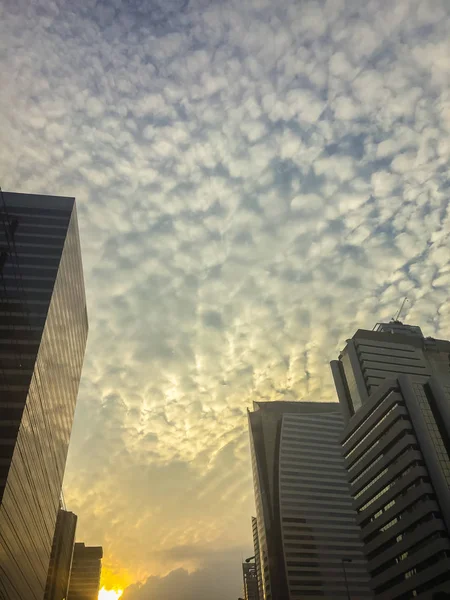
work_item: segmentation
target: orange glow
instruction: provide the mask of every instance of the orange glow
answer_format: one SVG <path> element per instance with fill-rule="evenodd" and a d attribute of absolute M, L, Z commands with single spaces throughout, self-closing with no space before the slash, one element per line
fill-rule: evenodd
<path fill-rule="evenodd" d="M 107 591 L 112 590 L 123 590 L 132 583 L 130 576 L 127 571 L 114 565 L 108 564 L 102 566 L 101 581 L 101 587 Z M 106 595 L 104 600 L 110 600 Z M 114 596 L 110 597 L 114 600 Z"/>

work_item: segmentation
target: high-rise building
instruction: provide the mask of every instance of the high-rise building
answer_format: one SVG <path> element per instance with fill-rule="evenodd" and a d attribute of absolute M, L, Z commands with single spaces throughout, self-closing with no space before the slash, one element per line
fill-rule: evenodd
<path fill-rule="evenodd" d="M 2 193 L 0 199 L 0 499 L 0 598 L 10 600 L 43 600 L 62 484 L 88 329 L 84 286 L 76 210 L 74 199 L 11 193 Z"/>
<path fill-rule="evenodd" d="M 450 366 L 449 361 L 450 342 L 423 336 L 420 327 L 407 325 L 397 321 L 389 323 L 378 323 L 374 331 L 358 330 L 352 338 L 348 340 L 338 360 L 330 362 L 338 395 L 345 419 L 349 418 L 367 401 L 369 397 L 384 380 L 400 375 L 407 375 L 416 381 L 426 382 L 432 375 L 442 378 L 449 377 Z"/>
<path fill-rule="evenodd" d="M 340 598 L 372 598 L 359 529 L 357 525 L 340 446 L 343 422 L 338 403 L 301 402 L 254 402 L 254 412 L 248 412 L 258 531 L 259 561 L 261 566 L 262 600 L 309 599 L 319 597 L 329 600 Z"/>
<path fill-rule="evenodd" d="M 67 598 L 70 575 L 71 571 L 77 520 L 77 516 L 71 512 L 61 509 L 59 509 L 53 542 L 46 588 L 44 600 L 66 600 Z"/>
<path fill-rule="evenodd" d="M 260 600 L 263 596 L 262 577 L 260 559 L 260 553 L 259 542 L 257 521 L 256 517 L 252 517 L 252 534 L 254 551 L 255 561 L 256 574 L 258 589 L 258 596 Z"/>
<path fill-rule="evenodd" d="M 255 563 L 249 562 L 243 562 L 242 565 L 243 572 L 244 594 L 244 600 L 259 600 L 258 581 Z"/>
<path fill-rule="evenodd" d="M 376 600 L 406 600 L 410 598 L 431 599 L 436 592 L 450 592 L 450 342 L 423 337 L 420 328 L 396 323 L 379 324 L 376 331 L 358 330 L 332 367 L 339 399 L 346 423 L 342 438 L 342 445 L 358 522 L 360 526 Z"/>
<path fill-rule="evenodd" d="M 83 543 L 76 543 L 74 550 L 72 567 L 69 588 L 68 600 L 97 600 L 99 590 L 101 571 L 101 563 L 103 555 L 102 547 L 88 547 Z"/>

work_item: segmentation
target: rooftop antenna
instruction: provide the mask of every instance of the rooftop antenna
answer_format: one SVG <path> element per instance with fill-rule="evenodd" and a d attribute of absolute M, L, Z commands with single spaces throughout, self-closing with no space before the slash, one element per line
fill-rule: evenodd
<path fill-rule="evenodd" d="M 405 304 L 408 300 L 408 298 L 406 297 L 404 298 L 399 310 L 396 315 L 392 320 L 394 322 L 398 321 L 401 314 L 403 310 Z"/>

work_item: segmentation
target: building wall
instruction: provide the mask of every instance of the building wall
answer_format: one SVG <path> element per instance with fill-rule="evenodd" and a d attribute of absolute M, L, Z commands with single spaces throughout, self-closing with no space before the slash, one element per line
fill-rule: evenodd
<path fill-rule="evenodd" d="M 258 528 L 257 521 L 256 517 L 252 517 L 252 531 L 253 543 L 255 559 L 256 572 L 258 591 L 258 600 L 263 596 L 262 588 L 262 578 L 260 558 L 260 553 L 258 532 Z"/>
<path fill-rule="evenodd" d="M 438 424 L 431 408 L 433 393 L 428 383 L 423 384 L 404 375 L 393 380 L 384 382 L 355 415 L 350 420 L 343 434 L 343 449 L 354 501 L 376 598 L 382 600 L 405 600 L 416 597 L 425 598 L 438 591 L 450 591 L 450 541 L 449 537 L 450 503 L 448 444 L 448 432 L 444 424 Z"/>
<path fill-rule="evenodd" d="M 343 459 L 340 453 L 340 438 L 343 427 L 342 416 L 336 412 L 320 414 L 284 414 L 282 420 L 280 463 L 280 506 L 284 554 L 290 596 L 291 600 L 318 597 L 330 599 L 348 597 L 348 592 L 355 598 L 372 598 L 362 545 L 350 494 Z M 345 563 L 348 591 L 345 580 L 343 559 L 352 561 Z"/>
<path fill-rule="evenodd" d="M 53 542 L 44 600 L 63 600 L 67 599 L 68 589 L 72 564 L 77 518 L 73 513 L 59 509 Z"/>
<path fill-rule="evenodd" d="M 244 593 L 244 600 L 259 600 L 258 581 L 255 563 L 250 562 L 242 564 L 243 571 Z"/>
<path fill-rule="evenodd" d="M 342 431 L 343 423 L 337 403 L 275 402 L 271 403 L 255 403 L 255 412 L 249 414 L 259 545 L 259 553 L 262 575 L 262 598 L 286 600 L 316 598 L 318 594 L 323 598 L 347 597 L 342 559 L 347 558 L 353 561 L 345 565 L 350 587 L 362 598 L 371 598 L 361 541 L 358 537 L 355 512 L 352 508 L 349 489 L 339 443 L 339 435 Z"/>
<path fill-rule="evenodd" d="M 68 600 L 97 600 L 99 588 L 101 572 L 101 563 L 103 552 L 101 547 L 88 547 L 83 543 L 75 543 L 72 568 L 69 586 Z"/>
<path fill-rule="evenodd" d="M 266 534 L 266 528 L 270 529 L 270 523 L 269 519 L 270 511 L 268 504 L 266 489 L 267 472 L 258 456 L 264 453 L 263 446 L 262 428 L 260 420 L 260 415 L 249 413 L 249 422 L 251 434 L 251 454 L 253 478 L 255 494 L 256 522 L 258 540 L 255 546 L 255 551 L 257 551 L 257 555 L 255 559 L 260 566 L 260 577 L 259 582 L 261 599 L 268 600 L 272 600 L 272 586 L 274 575 L 273 568 L 271 573 L 269 567 L 269 555 L 268 540 Z"/>
<path fill-rule="evenodd" d="M 331 363 L 333 376 L 345 419 L 348 420 L 368 399 L 385 380 L 400 375 L 406 375 L 418 383 L 424 383 L 433 375 L 445 378 L 450 386 L 450 364 L 448 358 L 450 351 L 450 342 L 424 337 L 419 327 L 405 325 L 399 322 L 379 324 L 377 331 L 358 330 L 351 340 L 348 341 L 338 360 Z"/>
<path fill-rule="evenodd" d="M 18 218 L 19 223 L 15 237 L 15 254 L 9 258 L 3 270 L 4 281 L 0 345 L 2 364 L 6 365 L 0 384 L 0 427 L 3 450 L 0 515 L 0 596 L 9 600 L 43 600 L 67 454 L 87 335 L 87 317 L 77 220 L 73 199 L 9 194 L 4 194 L 10 216 Z"/>
<path fill-rule="evenodd" d="M 405 374 L 413 376 L 419 381 L 425 381 L 430 376 L 431 371 L 425 357 L 423 349 L 409 344 L 398 343 L 385 340 L 355 339 L 355 345 L 369 396 L 384 380 L 391 378 L 394 374 Z M 386 336 L 392 338 L 392 335 L 386 334 Z"/>

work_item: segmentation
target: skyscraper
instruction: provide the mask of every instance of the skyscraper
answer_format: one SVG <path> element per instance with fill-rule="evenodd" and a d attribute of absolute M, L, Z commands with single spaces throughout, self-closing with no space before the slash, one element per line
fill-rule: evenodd
<path fill-rule="evenodd" d="M 101 571 L 101 562 L 103 555 L 102 547 L 88 547 L 83 543 L 76 543 L 74 550 L 72 568 L 69 586 L 68 600 L 97 600 L 99 590 Z"/>
<path fill-rule="evenodd" d="M 346 424 L 342 437 L 342 444 L 358 521 L 361 528 L 368 565 L 376 598 L 382 600 L 406 600 L 410 598 L 432 598 L 433 593 L 450 591 L 450 368 L 450 342 L 423 337 L 420 328 L 397 323 L 379 324 L 376 331 L 358 331 L 332 366 L 333 373 Z"/>
<path fill-rule="evenodd" d="M 352 338 L 348 340 L 344 349 L 337 360 L 330 362 L 340 403 L 346 420 L 352 415 L 367 401 L 369 397 L 384 380 L 400 375 L 407 375 L 415 381 L 425 382 L 433 375 L 440 378 L 450 377 L 450 366 L 449 362 L 450 342 L 423 336 L 421 329 L 417 326 L 405 325 L 398 321 L 388 323 L 378 323 L 374 331 L 358 330 Z"/>
<path fill-rule="evenodd" d="M 75 539 L 75 535 L 77 520 L 77 516 L 70 512 L 60 509 L 58 513 L 51 555 L 45 595 L 44 600 L 63 600 L 67 599 L 68 589 L 71 570 Z"/>
<path fill-rule="evenodd" d="M 262 577 L 260 559 L 260 553 L 258 532 L 258 528 L 257 521 L 256 517 L 252 517 L 252 534 L 254 550 L 255 562 L 256 574 L 258 589 L 259 600 L 263 597 Z"/>
<path fill-rule="evenodd" d="M 338 403 L 288 402 L 259 402 L 254 404 L 254 412 L 248 412 L 257 517 L 259 556 L 262 578 L 262 600 L 290 600 L 319 597 L 329 600 L 348 597 L 349 593 L 355 598 L 372 598 L 360 536 L 352 503 L 339 441 L 343 425 Z"/>
<path fill-rule="evenodd" d="M 255 563 L 249 562 L 244 562 L 242 565 L 243 572 L 244 594 L 244 600 L 259 600 L 258 581 Z"/>
<path fill-rule="evenodd" d="M 43 600 L 67 454 L 88 329 L 84 286 L 76 210 L 74 199 L 9 193 L 2 193 L 0 200 L 0 492 L 0 598 L 11 600 Z"/>

